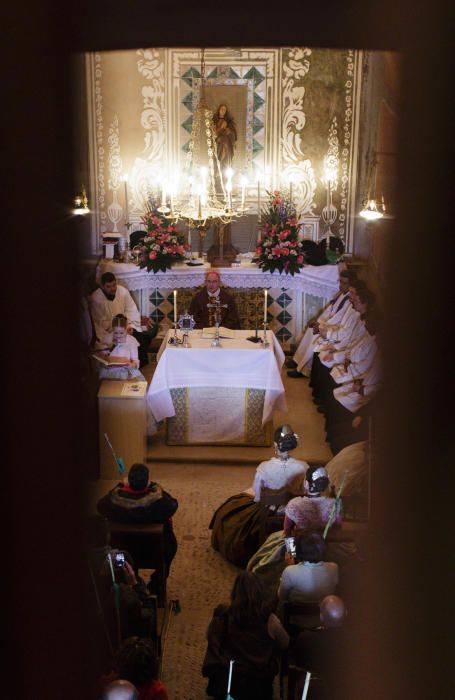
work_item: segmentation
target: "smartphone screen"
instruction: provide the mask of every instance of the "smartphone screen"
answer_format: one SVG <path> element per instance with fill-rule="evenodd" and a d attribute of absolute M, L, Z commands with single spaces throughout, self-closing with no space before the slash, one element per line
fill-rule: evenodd
<path fill-rule="evenodd" d="M 116 565 L 120 567 L 124 566 L 125 562 L 125 557 L 124 553 L 120 552 L 115 555 L 115 561 Z"/>
<path fill-rule="evenodd" d="M 294 537 L 289 537 L 285 538 L 285 543 L 286 551 L 290 553 L 293 556 L 297 555 L 296 554 L 295 541 Z"/>

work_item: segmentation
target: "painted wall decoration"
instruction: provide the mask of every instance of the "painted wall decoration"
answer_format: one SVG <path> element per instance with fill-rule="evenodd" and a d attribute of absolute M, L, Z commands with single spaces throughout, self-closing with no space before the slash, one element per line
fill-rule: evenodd
<path fill-rule="evenodd" d="M 361 61 L 361 54 L 357 51 L 289 47 L 283 48 L 206 49 L 206 96 L 212 110 L 225 102 L 233 113 L 238 133 L 233 163 L 234 170 L 249 177 L 245 200 L 252 214 L 233 228 L 233 244 L 237 230 L 241 252 L 245 252 L 254 236 L 250 231 L 257 208 L 257 179 L 259 173 L 266 189 L 289 188 L 292 179 L 293 197 L 305 234 L 314 238 L 324 235 L 325 225 L 320 216 L 327 203 L 327 191 L 323 178 L 327 162 L 336 174 L 332 200 L 336 217 L 332 227 L 345 241 L 348 252 L 353 248 L 353 235 Z M 96 213 L 92 218 L 92 250 L 99 253 L 101 232 L 113 230 L 126 234 L 126 211 L 133 229 L 140 228 L 145 200 L 150 193 L 158 193 L 162 180 L 176 178 L 176 171 L 185 167 L 194 111 L 199 100 L 201 83 L 199 49 L 153 48 L 86 54 L 90 134 L 90 155 L 91 169 L 90 200 L 96 203 Z M 124 175 L 128 175 L 128 188 L 119 185 Z"/>

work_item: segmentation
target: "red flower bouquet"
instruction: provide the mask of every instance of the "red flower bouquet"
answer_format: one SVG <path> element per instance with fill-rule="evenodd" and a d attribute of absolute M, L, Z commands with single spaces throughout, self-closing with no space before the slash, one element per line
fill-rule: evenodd
<path fill-rule="evenodd" d="M 261 219 L 262 228 L 256 250 L 256 259 L 260 268 L 265 271 L 277 271 L 293 275 L 304 266 L 304 253 L 302 243 L 299 237 L 299 227 L 297 222 L 295 209 L 292 204 L 284 199 L 278 190 L 269 194 L 269 205 L 263 212 Z"/>
<path fill-rule="evenodd" d="M 171 267 L 173 263 L 184 260 L 185 254 L 189 247 L 184 241 L 184 237 L 169 220 L 155 211 L 147 213 L 143 218 L 143 222 L 146 226 L 147 232 L 142 244 L 139 260 L 139 267 L 144 268 L 155 273 L 161 270 L 163 272 Z"/>

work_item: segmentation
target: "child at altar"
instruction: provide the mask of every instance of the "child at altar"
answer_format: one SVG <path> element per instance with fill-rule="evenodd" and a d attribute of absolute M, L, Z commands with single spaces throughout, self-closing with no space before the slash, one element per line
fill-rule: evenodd
<path fill-rule="evenodd" d="M 116 362 L 112 366 L 104 365 L 100 368 L 100 379 L 121 379 L 119 380 L 136 379 L 146 382 L 145 378 L 139 370 L 139 363 L 138 350 L 139 342 L 127 330 L 127 318 L 122 314 L 118 314 L 112 320 L 112 348 L 105 348 L 97 353 L 103 358 L 111 362 Z"/>

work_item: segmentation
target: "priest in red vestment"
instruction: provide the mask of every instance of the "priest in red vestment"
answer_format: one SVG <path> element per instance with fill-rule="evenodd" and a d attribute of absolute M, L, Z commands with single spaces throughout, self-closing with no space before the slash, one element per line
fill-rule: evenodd
<path fill-rule="evenodd" d="M 220 287 L 220 277 L 217 271 L 212 270 L 207 273 L 205 283 L 205 287 L 193 297 L 189 309 L 189 313 L 194 317 L 196 330 L 215 326 L 215 308 L 211 308 L 206 305 L 219 303 L 221 305 L 220 322 L 220 326 L 232 329 L 240 329 L 240 322 L 235 302 L 232 296 Z"/>

